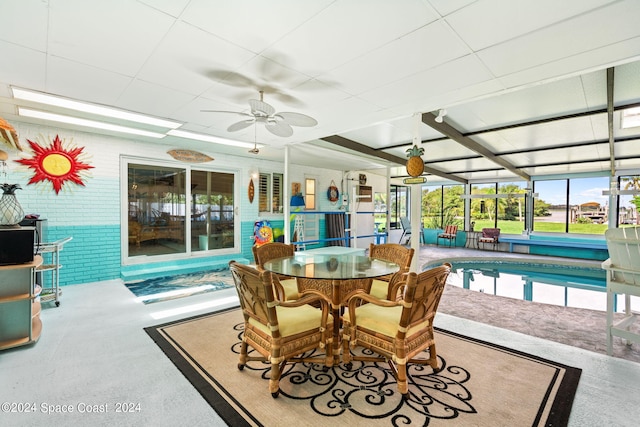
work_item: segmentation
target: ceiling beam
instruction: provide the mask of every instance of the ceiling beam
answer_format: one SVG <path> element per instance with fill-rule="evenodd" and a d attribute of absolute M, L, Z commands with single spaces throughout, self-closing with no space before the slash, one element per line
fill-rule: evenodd
<path fill-rule="evenodd" d="M 452 126 L 446 123 L 444 120 L 440 123 L 435 121 L 435 116 L 431 113 L 422 113 L 422 122 L 456 142 L 473 151 L 479 154 L 528 181 L 530 181 L 531 177 L 505 160 L 499 157 L 483 146 L 474 141 L 470 138 L 463 135 L 456 129 Z"/>
<path fill-rule="evenodd" d="M 608 132 L 609 142 L 610 162 L 611 176 L 615 176 L 615 140 L 613 128 L 614 99 L 614 67 L 607 68 L 607 112 Z"/>
<path fill-rule="evenodd" d="M 321 138 L 322 140 L 356 152 L 383 159 L 401 165 L 406 165 L 407 159 L 390 154 L 383 151 L 379 151 L 365 145 L 337 135 Z M 424 171 L 430 174 L 461 183 L 466 184 L 468 183 L 466 179 L 426 166 L 425 166 Z"/>

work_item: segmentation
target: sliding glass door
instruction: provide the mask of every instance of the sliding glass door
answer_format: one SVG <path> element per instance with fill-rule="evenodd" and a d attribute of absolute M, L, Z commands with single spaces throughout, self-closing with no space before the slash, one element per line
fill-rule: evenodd
<path fill-rule="evenodd" d="M 236 224 L 234 210 L 236 173 L 201 169 L 191 166 L 161 165 L 132 161 L 126 163 L 127 203 L 127 220 L 122 229 L 128 237 L 127 258 L 171 255 L 188 256 L 192 253 L 235 248 Z"/>

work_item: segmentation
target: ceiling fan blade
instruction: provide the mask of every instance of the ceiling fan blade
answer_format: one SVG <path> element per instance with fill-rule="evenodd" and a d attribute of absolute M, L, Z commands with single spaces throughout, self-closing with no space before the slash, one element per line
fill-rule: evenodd
<path fill-rule="evenodd" d="M 252 112 L 256 113 L 260 113 L 267 116 L 272 116 L 275 112 L 275 108 L 261 100 L 250 99 L 249 103 Z"/>
<path fill-rule="evenodd" d="M 250 114 L 241 112 L 232 111 L 212 110 L 201 110 L 199 111 L 203 112 L 222 113 L 238 115 L 243 116 L 248 118 L 246 119 L 253 119 L 254 116 Z"/>
<path fill-rule="evenodd" d="M 318 124 L 317 120 L 309 116 L 300 113 L 290 112 L 281 112 L 276 115 L 279 116 L 289 125 L 305 127 L 310 127 L 314 126 Z"/>
<path fill-rule="evenodd" d="M 283 122 L 278 122 L 274 123 L 266 122 L 265 127 L 268 131 L 277 136 L 284 137 L 288 137 L 293 135 L 293 129 L 287 124 Z"/>
<path fill-rule="evenodd" d="M 254 119 L 250 119 L 248 120 L 243 120 L 239 122 L 237 122 L 229 126 L 227 129 L 228 132 L 233 132 L 241 130 L 246 128 L 254 124 L 255 120 Z"/>

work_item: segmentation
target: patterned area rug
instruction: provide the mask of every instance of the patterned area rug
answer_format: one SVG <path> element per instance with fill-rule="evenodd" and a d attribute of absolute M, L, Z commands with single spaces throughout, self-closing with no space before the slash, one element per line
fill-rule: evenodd
<path fill-rule="evenodd" d="M 228 425 L 237 426 L 266 426 L 295 425 L 324 426 L 328 424 L 380 426 L 398 425 L 407 426 L 560 426 L 567 425 L 581 370 L 503 347 L 441 330 L 436 335 L 439 363 L 444 368 L 436 374 L 428 367 L 410 369 L 410 399 L 404 401 L 397 391 L 395 380 L 386 365 L 372 363 L 356 364 L 349 371 L 341 364 L 324 373 L 321 366 L 310 364 L 287 365 L 280 384 L 280 396 L 274 400 L 268 390 L 269 366 L 260 362 L 249 362 L 242 372 L 236 368 L 243 325 L 241 310 L 233 309 L 146 328 L 144 329 Z"/>
<path fill-rule="evenodd" d="M 178 298 L 224 289 L 234 286 L 229 268 L 228 269 L 215 270 L 154 278 L 150 279 L 128 282 L 124 284 L 136 297 L 145 304 L 153 303 Z"/>

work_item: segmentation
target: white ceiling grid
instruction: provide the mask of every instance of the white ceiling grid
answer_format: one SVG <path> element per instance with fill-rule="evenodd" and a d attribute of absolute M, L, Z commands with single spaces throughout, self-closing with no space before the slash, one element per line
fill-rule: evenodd
<path fill-rule="evenodd" d="M 16 115 L 18 104 L 65 114 L 70 112 L 12 99 L 10 85 L 179 121 L 184 130 L 247 142 L 260 141 L 262 158 L 283 162 L 283 147 L 291 144 L 295 163 L 343 169 L 378 169 L 372 172 L 386 175 L 385 165 L 392 166 L 392 176 L 407 176 L 402 163 L 413 137 L 413 116 L 447 108 L 446 123 L 473 141 L 532 176 L 567 173 L 603 173 L 610 168 L 608 142 L 578 147 L 608 139 L 607 114 L 582 115 L 606 108 L 606 68 L 615 67 L 614 106 L 640 104 L 640 0 L 393 0 L 234 0 L 3 0 L 0 4 L 0 16 L 9 17 L 0 28 L 0 53 L 4 59 L 0 75 L 0 115 L 11 122 L 46 123 Z M 514 173 L 422 124 L 419 129 L 426 165 L 442 174 L 455 173 L 460 180 L 521 179 Z M 235 133 L 226 130 L 239 117 L 201 110 L 248 111 L 248 99 L 258 99 L 258 90 L 265 90 L 264 100 L 278 111 L 295 111 L 315 117 L 320 124 L 311 128 L 296 127 L 292 137 L 280 138 L 253 126 Z M 614 136 L 628 139 L 616 143 L 617 167 L 640 170 L 640 128 L 620 130 L 620 110 L 614 113 Z M 184 147 L 212 154 L 251 156 L 245 149 L 170 137 L 152 142 L 174 148 Z M 385 159 L 373 159 L 320 140 L 338 136 L 378 151 Z M 335 158 L 335 151 L 345 152 L 342 160 Z M 443 180 L 436 176 L 427 176 L 430 181 Z M 526 127 L 522 123 L 543 121 Z"/>

